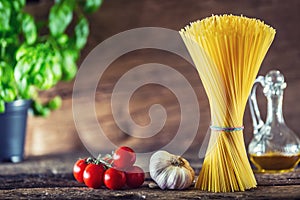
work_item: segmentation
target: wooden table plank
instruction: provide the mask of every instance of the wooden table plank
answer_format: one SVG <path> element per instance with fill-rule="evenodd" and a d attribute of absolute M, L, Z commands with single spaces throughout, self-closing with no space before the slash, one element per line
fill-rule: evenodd
<path fill-rule="evenodd" d="M 196 190 L 192 188 L 186 190 L 178 191 L 154 189 L 149 189 L 146 185 L 138 189 L 130 189 L 113 191 L 106 189 L 91 189 L 84 187 L 47 187 L 27 188 L 5 189 L 0 191 L 0 198 L 4 199 L 8 197 L 12 199 L 18 199 L 24 197 L 34 199 L 34 198 L 61 199 L 124 199 L 159 199 L 163 200 L 180 199 L 300 199 L 300 185 L 288 186 L 260 186 L 256 188 L 245 192 L 225 193 L 212 193 Z"/>
<path fill-rule="evenodd" d="M 76 182 L 72 174 L 72 167 L 77 158 L 87 155 L 86 151 L 78 153 L 54 155 L 38 157 L 29 157 L 23 162 L 18 164 L 4 163 L 0 164 L 0 199 L 18 199 L 22 198 L 39 199 L 45 198 L 48 199 L 81 199 L 85 198 L 94 199 L 157 199 L 165 200 L 178 199 L 254 199 L 300 199 L 300 167 L 293 172 L 278 174 L 268 174 L 256 173 L 255 175 L 258 183 L 258 187 L 244 192 L 226 193 L 212 193 L 196 190 L 192 187 L 186 190 L 180 191 L 165 190 L 149 188 L 148 184 L 152 182 L 148 175 L 146 181 L 142 187 L 137 189 L 128 189 L 113 191 L 104 188 L 100 189 L 90 189 L 81 184 Z M 185 156 L 191 161 L 192 166 L 196 166 L 193 158 L 189 159 L 190 155 Z M 200 170 L 196 169 L 197 173 Z"/>

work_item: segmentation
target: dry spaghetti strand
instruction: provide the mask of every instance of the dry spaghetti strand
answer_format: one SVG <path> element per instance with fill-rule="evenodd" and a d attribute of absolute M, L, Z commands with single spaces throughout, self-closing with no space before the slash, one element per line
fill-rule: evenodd
<path fill-rule="evenodd" d="M 225 15 L 220 16 L 213 16 L 191 23 L 179 32 L 196 66 L 209 100 L 211 112 L 211 122 L 213 127 L 242 127 L 243 123 L 243 116 L 248 96 L 261 64 L 275 36 L 275 30 L 260 20 L 248 18 L 243 16 Z M 242 130 L 230 131 L 217 131 L 212 129 L 210 139 L 204 162 L 195 187 L 204 190 L 215 192 L 224 192 L 243 191 L 251 188 L 256 187 L 256 181 L 247 157 Z"/>

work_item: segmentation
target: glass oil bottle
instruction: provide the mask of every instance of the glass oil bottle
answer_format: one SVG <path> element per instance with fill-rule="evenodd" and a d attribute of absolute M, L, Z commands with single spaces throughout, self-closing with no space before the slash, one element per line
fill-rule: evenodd
<path fill-rule="evenodd" d="M 254 128 L 253 132 L 254 136 L 248 147 L 248 151 L 250 159 L 257 169 L 258 172 L 272 172 L 276 173 L 292 171 L 297 165 L 300 160 L 300 141 L 297 136 L 285 123 L 282 110 L 283 96 L 283 92 L 287 85 L 282 74 L 276 70 L 272 70 L 265 77 L 259 76 L 256 80 L 252 89 L 249 100 L 249 104 Z M 259 83 L 263 88 L 263 92 L 267 99 L 267 112 L 266 123 L 261 119 L 256 97 L 256 89 Z"/>

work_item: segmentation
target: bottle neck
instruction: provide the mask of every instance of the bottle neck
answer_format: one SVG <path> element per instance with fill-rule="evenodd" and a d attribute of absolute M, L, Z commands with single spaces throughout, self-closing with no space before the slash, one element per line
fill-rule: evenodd
<path fill-rule="evenodd" d="M 267 114 L 266 122 L 267 124 L 276 123 L 284 123 L 284 121 L 282 109 L 283 97 L 283 93 L 276 95 L 268 95 L 267 98 L 267 105 L 268 103 Z"/>

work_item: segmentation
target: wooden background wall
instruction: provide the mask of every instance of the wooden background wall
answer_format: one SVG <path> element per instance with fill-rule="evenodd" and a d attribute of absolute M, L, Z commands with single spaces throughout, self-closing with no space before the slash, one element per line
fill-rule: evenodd
<path fill-rule="evenodd" d="M 152 26 L 179 30 L 190 22 L 215 14 L 229 13 L 258 18 L 273 26 L 277 31 L 275 40 L 263 63 L 259 74 L 264 75 L 271 69 L 279 69 L 285 76 L 288 86 L 285 92 L 283 109 L 287 125 L 291 128 L 300 136 L 300 104 L 300 29 L 299 25 L 300 17 L 300 1 L 296 0 L 283 1 L 279 0 L 242 0 L 238 1 L 226 0 L 173 0 L 169 1 L 153 0 L 106 0 L 98 12 L 89 17 L 91 30 L 90 36 L 86 47 L 82 53 L 79 65 L 93 48 L 106 39 L 122 31 L 134 28 Z M 147 113 L 150 105 L 154 103 L 162 104 L 167 110 L 168 118 L 164 129 L 155 137 L 145 140 L 139 140 L 122 133 L 113 120 L 110 106 L 111 94 L 114 85 L 120 76 L 125 72 L 140 64 L 155 62 L 168 65 L 181 72 L 189 81 L 196 92 L 200 107 L 200 122 L 197 136 L 189 150 L 196 153 L 199 149 L 209 124 L 209 112 L 208 101 L 199 78 L 194 68 L 183 60 L 171 54 L 155 50 L 144 50 L 131 53 L 116 60 L 105 74 L 98 86 L 96 98 L 97 117 L 108 137 L 117 145 L 124 144 L 143 151 L 154 150 L 166 144 L 174 137 L 180 121 L 179 105 L 174 95 L 168 89 L 155 85 L 148 85 L 141 88 L 135 93 L 131 100 L 130 109 L 133 118 L 138 124 L 145 125 L 150 121 Z M 46 118 L 29 117 L 26 146 L 26 155 L 33 155 L 50 154 L 84 149 L 76 130 L 72 113 L 72 94 L 73 82 L 60 84 L 52 90 L 42 95 L 46 97 L 51 97 L 58 93 L 63 96 L 63 107 Z M 27 5 L 27 10 L 33 13 L 38 18 L 45 18 L 52 1 L 42 0 L 38 4 Z M 251 138 L 252 127 L 249 110 L 247 107 L 244 120 L 245 130 L 245 141 L 247 145 Z M 266 110 L 265 97 L 259 93 L 258 97 L 264 117 Z M 101 141 L 95 140 L 95 144 L 104 151 L 106 145 Z"/>

